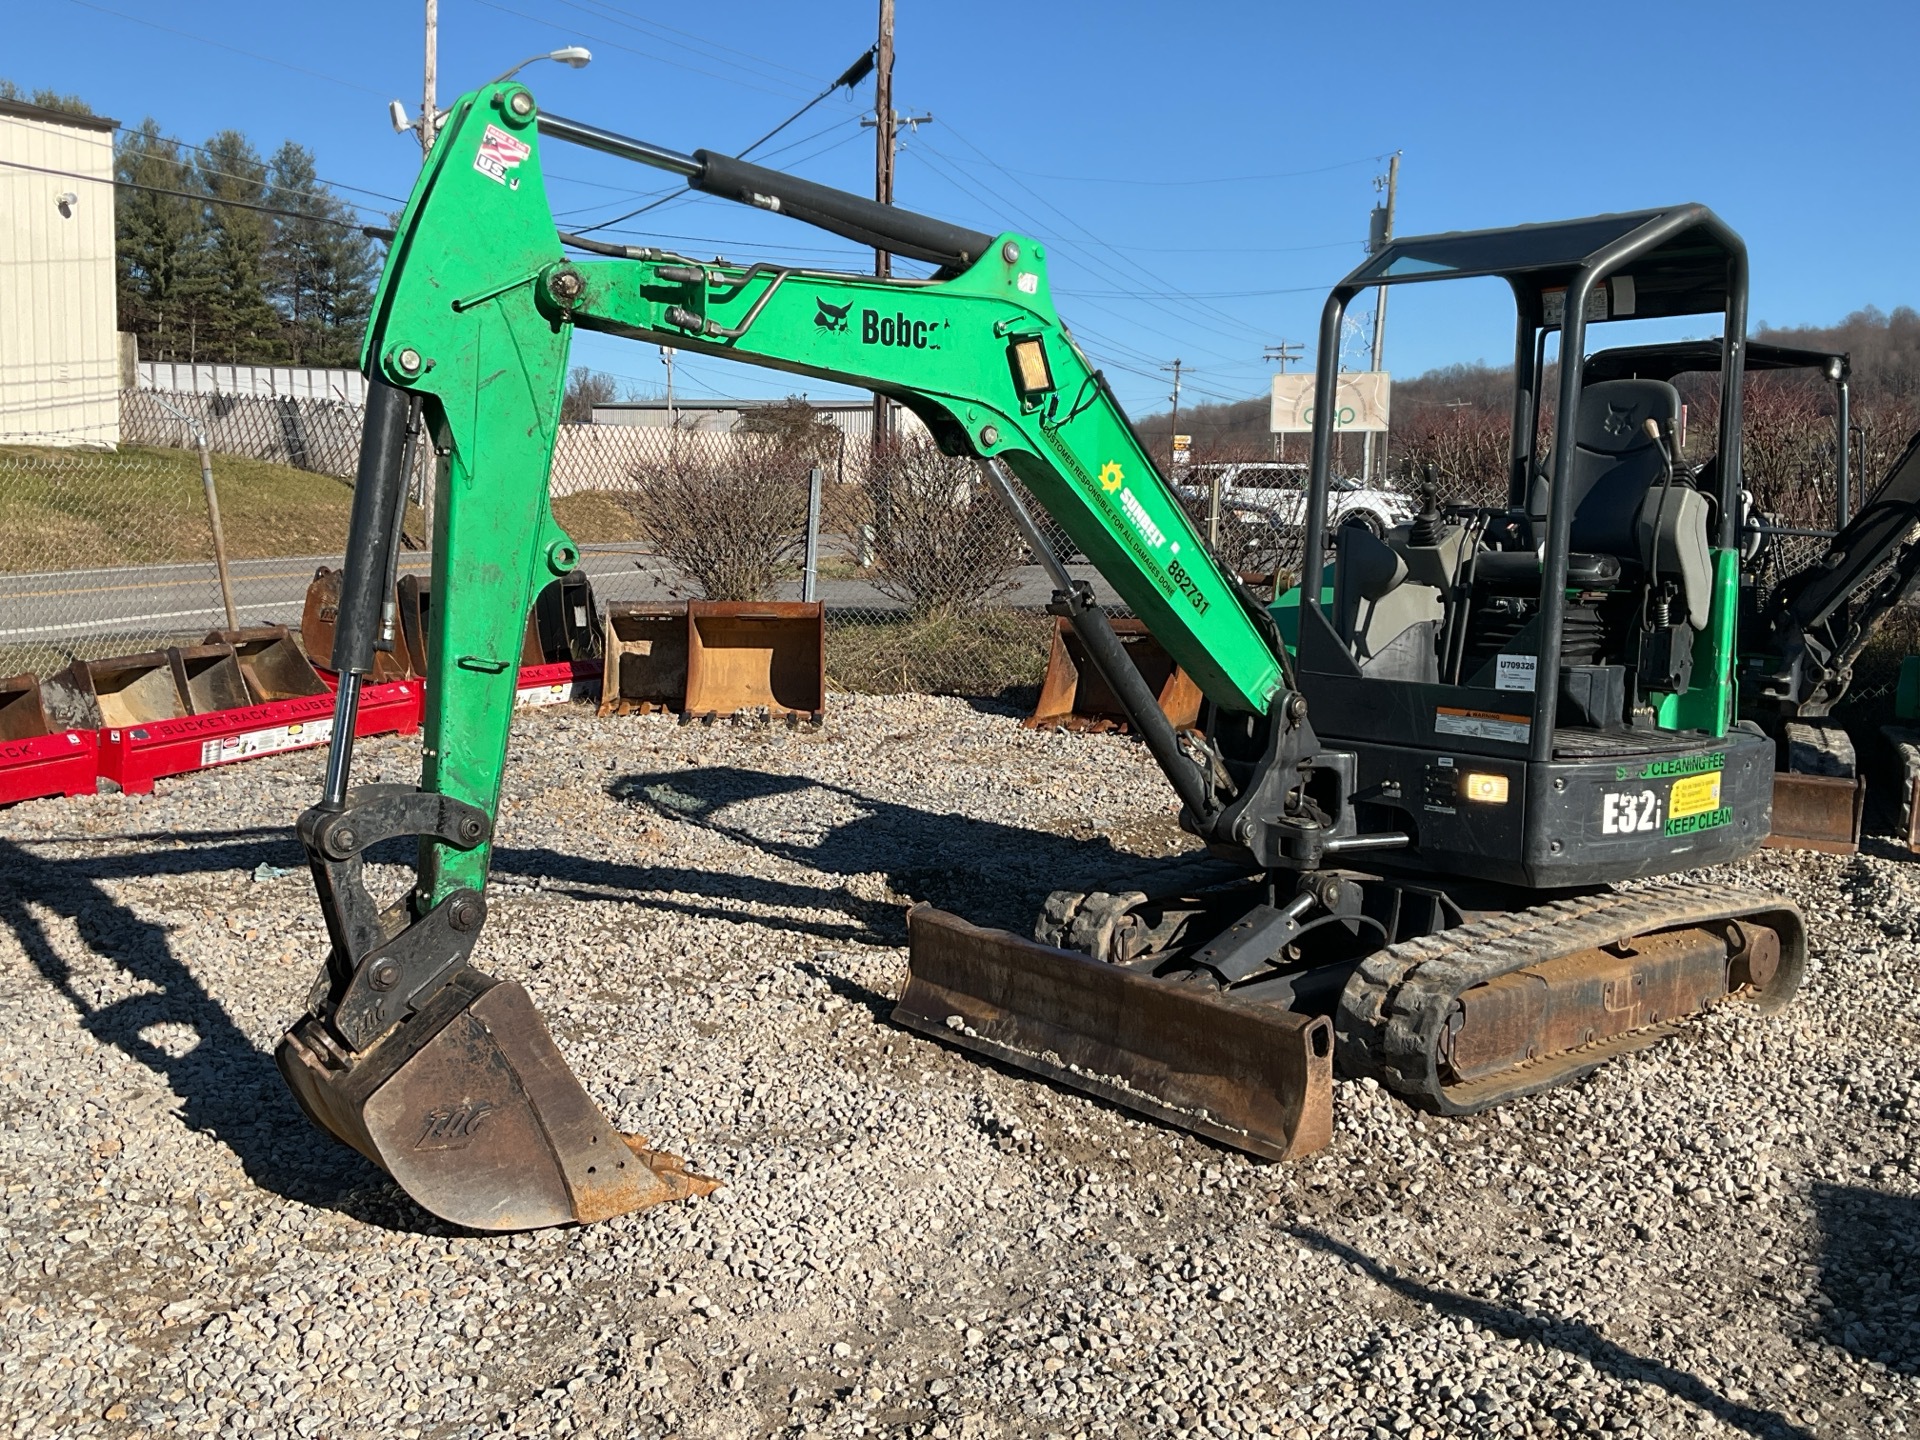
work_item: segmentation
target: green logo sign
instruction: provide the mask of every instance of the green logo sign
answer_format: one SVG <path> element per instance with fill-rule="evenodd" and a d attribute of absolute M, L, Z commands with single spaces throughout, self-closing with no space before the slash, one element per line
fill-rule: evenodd
<path fill-rule="evenodd" d="M 1668 820 L 1665 826 L 1665 836 L 1670 837 L 1682 836 L 1728 825 L 1732 820 L 1733 811 L 1731 807 L 1722 807 L 1717 809 Z"/>
<path fill-rule="evenodd" d="M 1724 768 L 1725 757 L 1723 752 L 1712 752 L 1708 754 L 1673 757 L 1650 762 L 1643 769 L 1639 778 L 1650 779 L 1680 777 Z M 1624 773 L 1617 778 L 1625 778 Z"/>

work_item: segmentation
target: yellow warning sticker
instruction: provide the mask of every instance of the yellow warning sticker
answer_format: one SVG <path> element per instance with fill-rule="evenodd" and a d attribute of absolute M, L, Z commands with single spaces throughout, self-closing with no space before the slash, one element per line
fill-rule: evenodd
<path fill-rule="evenodd" d="M 1668 810 L 1669 819 L 1678 819 L 1715 810 L 1720 807 L 1722 772 L 1718 770 L 1676 780 L 1671 789 Z"/>

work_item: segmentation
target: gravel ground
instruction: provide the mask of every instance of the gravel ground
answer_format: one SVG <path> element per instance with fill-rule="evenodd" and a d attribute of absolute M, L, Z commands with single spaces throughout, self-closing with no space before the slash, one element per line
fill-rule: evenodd
<path fill-rule="evenodd" d="M 316 905 L 288 826 L 319 785 L 315 753 L 163 782 L 157 796 L 35 802 L 0 813 L 0 1435 L 601 1436 L 1319 1436 L 1903 1434 L 1920 1408 L 1920 1005 L 1914 987 L 1920 872 L 1889 850 L 1849 859 L 1768 853 L 1740 869 L 1799 898 L 1815 922 L 1816 958 L 1802 999 L 1771 1021 L 1728 1010 L 1574 1088 L 1463 1122 L 1419 1117 L 1368 1084 L 1339 1084 L 1335 1144 L 1304 1164 L 1258 1164 L 889 1028 L 884 1015 L 904 973 L 903 902 L 930 898 L 977 919 L 1023 926 L 1047 888 L 1092 882 L 1177 846 L 1163 784 L 1128 741 L 1027 734 L 1002 712 L 906 696 L 838 701 L 824 733 L 595 719 L 577 707 L 520 719 L 483 966 L 527 981 L 575 1068 L 613 1117 L 726 1181 L 715 1196 L 582 1229 L 488 1238 L 437 1225 L 355 1155 L 312 1131 L 278 1081 L 269 1050 L 302 1001 L 324 944 Z M 410 778 L 418 742 L 386 738 L 362 748 L 362 777 Z"/>

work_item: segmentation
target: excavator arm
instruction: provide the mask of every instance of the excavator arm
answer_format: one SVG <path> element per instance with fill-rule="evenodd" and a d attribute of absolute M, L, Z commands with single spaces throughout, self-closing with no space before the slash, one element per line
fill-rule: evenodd
<path fill-rule="evenodd" d="M 1286 652 L 1266 612 L 1211 555 L 1095 370 L 1053 310 L 1043 244 L 1014 232 L 989 237 L 701 151 L 689 157 L 540 113 L 529 90 L 509 82 L 468 94 L 455 105 L 396 230 L 362 357 L 371 392 L 333 652 L 341 677 L 324 793 L 299 822 L 332 941 L 308 1011 L 279 1049 L 281 1069 L 315 1121 L 386 1168 L 424 1206 L 459 1224 L 498 1230 L 593 1219 L 685 1194 L 701 1182 L 638 1142 L 623 1143 L 560 1058 L 523 988 L 482 975 L 469 963 L 486 911 L 484 892 L 526 612 L 540 588 L 577 565 L 579 551 L 550 513 L 547 487 L 573 332 L 584 328 L 872 389 L 914 410 L 948 452 L 976 457 L 1024 519 L 1005 472 L 1018 476 L 1222 712 L 1259 737 L 1252 760 L 1232 771 L 1200 736 L 1175 736 L 1086 591 L 1047 553 L 1067 613 L 1179 794 L 1187 826 L 1254 866 L 1277 847 L 1300 869 L 1317 862 L 1323 817 L 1302 801 L 1303 762 L 1314 750 L 1299 701 L 1286 702 Z M 570 259 L 550 216 L 541 169 L 542 132 L 684 173 L 692 184 L 941 265 L 933 279 L 867 277 L 765 264 L 745 266 L 583 241 L 600 258 Z M 420 787 L 350 785 L 354 708 L 377 649 L 391 644 L 394 547 L 408 447 L 425 439 L 436 451 L 431 657 Z M 360 871 L 369 846 L 403 836 L 418 843 L 418 884 L 384 911 L 369 896 Z M 1255 803 L 1274 812 L 1280 841 L 1251 822 Z"/>

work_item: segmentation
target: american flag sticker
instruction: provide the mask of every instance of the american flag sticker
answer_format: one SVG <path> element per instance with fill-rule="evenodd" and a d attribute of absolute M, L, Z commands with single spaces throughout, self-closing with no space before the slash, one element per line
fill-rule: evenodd
<path fill-rule="evenodd" d="M 474 169 L 497 182 L 517 190 L 517 178 L 510 179 L 507 172 L 521 164 L 531 153 L 530 146 L 489 122 L 486 128 L 474 160 Z"/>

